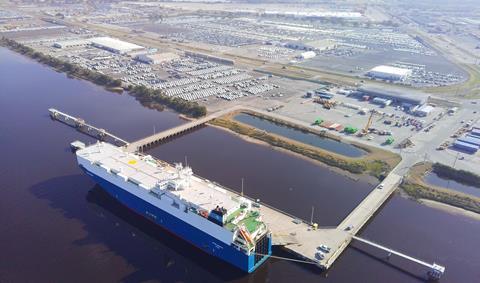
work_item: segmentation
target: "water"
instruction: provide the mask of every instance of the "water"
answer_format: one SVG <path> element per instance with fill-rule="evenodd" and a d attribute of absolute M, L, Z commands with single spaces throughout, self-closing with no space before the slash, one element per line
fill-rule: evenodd
<path fill-rule="evenodd" d="M 158 112 L 141 107 L 132 97 L 107 92 L 89 83 L 71 79 L 4 49 L 0 49 L 0 153 L 2 165 L 0 169 L 0 282 L 233 282 L 423 282 L 417 276 L 424 276 L 426 270 L 392 258 L 392 263 L 399 268 L 391 267 L 373 256 L 381 256 L 377 251 L 357 245 L 347 250 L 329 272 L 320 274 L 304 265 L 273 259 L 269 260 L 252 275 L 247 275 L 203 253 L 148 223 L 113 200 L 80 171 L 69 148 L 69 143 L 77 138 L 88 142 L 93 140 L 64 125 L 49 119 L 47 109 L 51 107 L 79 116 L 128 140 L 133 140 L 153 132 L 153 124 L 157 131 L 182 123 L 174 113 Z M 316 208 L 315 219 L 322 225 L 336 223 L 373 187 L 361 182 L 353 182 L 312 163 L 266 147 L 248 143 L 222 131 L 207 127 L 149 151 L 162 159 L 183 161 L 185 155 L 197 173 L 238 189 L 241 177 L 245 177 L 246 193 L 303 217 L 308 217 L 312 203 Z M 480 275 L 479 222 L 422 206 L 414 202 L 394 196 L 361 234 L 365 237 L 428 260 L 434 260 L 447 266 L 447 272 L 441 282 L 476 282 Z M 286 255 L 276 248 L 275 254 Z"/>
<path fill-rule="evenodd" d="M 235 120 L 247 124 L 256 128 L 276 134 L 307 144 L 339 154 L 351 157 L 359 157 L 365 154 L 363 150 L 350 144 L 337 141 L 332 139 L 320 137 L 316 135 L 282 125 L 244 113 L 240 113 L 234 117 Z"/>
<path fill-rule="evenodd" d="M 480 187 L 476 187 L 463 184 L 457 182 L 453 180 L 439 177 L 438 175 L 433 172 L 431 172 L 424 177 L 425 181 L 430 184 L 443 187 L 446 188 L 460 192 L 472 195 L 478 197 L 480 197 Z"/>

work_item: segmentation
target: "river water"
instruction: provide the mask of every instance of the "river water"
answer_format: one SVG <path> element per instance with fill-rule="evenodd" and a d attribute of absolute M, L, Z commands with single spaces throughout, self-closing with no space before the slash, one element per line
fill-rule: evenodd
<path fill-rule="evenodd" d="M 472 196 L 480 197 L 480 185 L 479 183 L 479 187 L 476 187 L 467 185 L 457 182 L 453 180 L 440 177 L 435 173 L 433 172 L 429 172 L 425 177 L 425 181 L 430 184 L 446 188 L 467 194 L 474 195 Z"/>
<path fill-rule="evenodd" d="M 86 120 L 129 141 L 183 123 L 173 112 L 159 112 L 142 107 L 132 97 L 108 92 L 90 83 L 73 79 L 0 47 L 0 185 L 0 282 L 224 282 L 316 282 L 420 282 L 426 270 L 395 258 L 386 264 L 380 252 L 357 244 L 347 250 L 328 273 L 321 273 L 305 265 L 274 259 L 269 260 L 253 274 L 247 275 L 201 252 L 133 214 L 110 198 L 84 174 L 80 171 L 69 148 L 69 143 L 76 139 L 89 142 L 93 140 L 62 124 L 50 120 L 47 109 L 53 107 Z M 219 129 L 206 127 L 152 149 L 149 153 L 167 161 L 184 161 L 185 155 L 196 173 L 238 190 L 241 178 L 245 178 L 245 193 L 303 218 L 309 218 L 311 207 L 315 206 L 315 221 L 322 225 L 336 225 L 372 188 L 372 184 L 348 179 L 321 166 L 268 147 L 250 143 Z M 364 230 L 362 236 L 424 259 L 436 261 L 447 266 L 447 272 L 441 282 L 476 282 L 480 275 L 479 222 L 426 207 L 395 195 Z M 276 255 L 289 256 L 282 251 L 275 248 Z"/>
<path fill-rule="evenodd" d="M 365 154 L 366 152 L 359 148 L 353 145 L 328 138 L 309 133 L 282 125 L 251 115 L 243 113 L 234 116 L 234 120 L 238 121 L 262 130 L 272 133 L 287 137 L 287 138 L 307 144 L 323 149 L 342 155 L 350 157 L 359 157 Z"/>

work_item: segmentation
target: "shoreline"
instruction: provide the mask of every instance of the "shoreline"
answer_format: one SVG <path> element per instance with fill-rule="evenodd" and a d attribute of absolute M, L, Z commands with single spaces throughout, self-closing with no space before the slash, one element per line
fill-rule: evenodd
<path fill-rule="evenodd" d="M 421 204 L 435 209 L 441 210 L 454 215 L 458 215 L 470 218 L 475 220 L 480 221 L 480 213 L 478 213 L 468 210 L 454 206 L 444 203 L 432 200 L 419 198 L 421 199 L 416 200 Z"/>
<path fill-rule="evenodd" d="M 36 51 L 34 49 L 10 39 L 3 37 L 0 40 L 0 46 L 5 48 L 36 62 L 49 67 L 56 72 L 64 74 L 69 78 L 86 81 L 102 87 L 107 91 L 112 93 L 121 94 L 125 89 L 119 86 L 118 83 L 112 84 L 97 81 L 83 73 L 91 74 L 96 72 L 89 72 L 72 64 Z M 355 181 L 362 179 L 373 185 L 376 183 L 369 174 L 361 173 L 353 173 L 341 168 L 323 162 L 290 150 L 278 146 L 272 145 L 267 142 L 250 137 L 245 136 L 223 127 L 208 123 L 211 125 L 234 134 L 239 137 L 248 142 L 254 143 L 271 147 L 275 150 L 279 150 L 286 153 L 321 166 L 333 172 L 335 172 Z M 144 107 L 161 111 L 166 107 L 171 108 L 164 104 L 156 101 L 152 98 L 151 90 L 147 89 L 145 93 L 134 89 L 126 90 L 128 94 L 132 96 Z M 172 109 L 178 114 L 180 119 L 187 120 L 193 119 L 186 113 Z M 283 124 L 283 121 L 272 121 L 273 118 L 265 117 L 257 113 L 250 113 L 250 110 L 248 114 L 257 116 L 260 118 L 268 119 L 269 121 Z M 102 78 L 108 81 L 114 81 L 115 79 L 102 74 Z M 333 137 L 327 134 L 326 137 L 335 140 L 342 141 L 337 137 Z M 324 151 L 324 154 L 337 155 L 335 153 L 320 149 L 317 149 Z M 370 153 L 367 149 L 351 144 L 365 151 L 367 155 Z M 289 123 L 286 126 L 297 128 Z M 282 139 L 288 139 L 281 136 L 276 135 Z M 297 127 L 301 130 L 308 130 L 303 128 Z M 290 141 L 293 143 L 302 143 L 294 141 Z M 67 69 L 74 69 L 69 72 Z M 312 133 L 318 135 L 319 133 Z M 64 67 L 68 65 L 68 68 Z"/>
<path fill-rule="evenodd" d="M 337 167 L 326 164 L 320 161 L 289 150 L 287 149 L 271 145 L 267 142 L 250 137 L 236 132 L 232 130 L 218 125 L 212 124 L 207 124 L 210 126 L 226 132 L 231 134 L 247 142 L 258 145 L 267 147 L 309 162 L 315 165 L 326 169 L 330 171 L 341 175 L 351 180 L 356 181 L 361 180 L 375 186 L 379 181 L 372 176 L 364 173 L 360 174 L 355 174 Z"/>
<path fill-rule="evenodd" d="M 418 163 L 410 168 L 409 173 L 400 186 L 402 192 L 402 196 L 416 200 L 420 202 L 420 200 L 425 200 L 456 208 L 480 215 L 480 198 L 475 196 L 439 186 L 429 184 L 424 179 L 425 173 L 430 171 L 432 168 L 432 163 Z"/>
<path fill-rule="evenodd" d="M 206 115 L 207 111 L 206 107 L 201 105 L 196 102 L 186 101 L 179 98 L 172 98 L 167 96 L 161 91 L 152 89 L 142 86 L 135 86 L 131 85 L 125 86 L 121 80 L 96 71 L 89 70 L 72 63 L 59 59 L 50 55 L 47 55 L 17 41 L 4 36 L 0 37 L 0 47 L 3 47 L 43 65 L 50 67 L 56 72 L 65 74 L 68 78 L 84 80 L 102 87 L 107 91 L 114 93 L 122 93 L 125 91 L 136 99 L 141 105 L 149 104 L 151 109 L 159 109 L 163 107 L 167 107 L 175 111 L 180 114 L 184 114 L 198 118 Z"/>
<path fill-rule="evenodd" d="M 297 156 L 320 163 L 325 166 L 347 172 L 355 179 L 359 176 L 363 175 L 372 176 L 381 180 L 384 175 L 388 174 L 393 167 L 392 164 L 384 161 L 384 159 L 392 160 L 391 156 L 398 160 L 393 165 L 395 165 L 401 160 L 400 156 L 393 153 L 382 151 L 374 152 L 370 151 L 366 151 L 366 155 L 361 157 L 355 158 L 345 156 L 320 148 L 290 139 L 281 135 L 273 134 L 243 123 L 237 121 L 232 118 L 236 113 L 230 113 L 228 115 L 218 118 L 210 122 L 209 125 L 214 125 L 223 129 L 226 129 L 240 136 L 255 140 L 255 142 L 259 141 L 275 148 L 279 148 L 287 152 L 293 153 Z M 290 127 L 290 123 L 284 126 Z M 243 113 L 245 111 L 238 111 Z"/>

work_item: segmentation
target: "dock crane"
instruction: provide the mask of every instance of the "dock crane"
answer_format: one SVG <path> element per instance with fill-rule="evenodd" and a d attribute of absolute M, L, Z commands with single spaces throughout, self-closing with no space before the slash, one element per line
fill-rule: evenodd
<path fill-rule="evenodd" d="M 370 126 L 371 126 L 373 120 L 373 116 L 379 113 L 376 110 L 372 109 L 370 113 L 369 119 L 368 120 L 365 126 L 362 130 L 362 131 L 357 135 L 361 137 L 366 135 L 367 134 L 368 134 Z"/>

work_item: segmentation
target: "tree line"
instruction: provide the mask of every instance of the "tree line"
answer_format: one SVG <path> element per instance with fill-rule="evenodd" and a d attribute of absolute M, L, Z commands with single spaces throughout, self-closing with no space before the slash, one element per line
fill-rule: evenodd
<path fill-rule="evenodd" d="M 41 52 L 36 51 L 32 48 L 8 38 L 2 37 L 0 40 L 0 45 L 4 46 L 12 50 L 29 57 L 39 62 L 52 67 L 59 71 L 67 73 L 70 76 L 82 78 L 99 85 L 111 88 L 122 86 L 122 81 L 101 73 L 83 68 L 79 66 L 59 59 Z M 178 112 L 194 117 L 200 117 L 206 115 L 206 107 L 200 105 L 196 102 L 186 101 L 179 98 L 166 96 L 161 90 L 155 90 L 142 86 L 133 86 L 131 85 L 127 87 L 131 94 L 135 96 L 141 103 L 157 103 L 168 107 Z"/>

